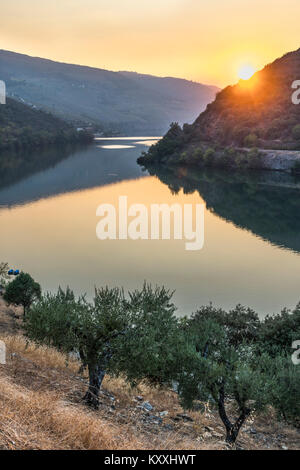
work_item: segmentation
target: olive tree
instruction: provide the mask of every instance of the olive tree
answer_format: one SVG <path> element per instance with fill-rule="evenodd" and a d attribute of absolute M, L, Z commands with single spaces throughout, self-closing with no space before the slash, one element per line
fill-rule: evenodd
<path fill-rule="evenodd" d="M 185 364 L 179 380 L 179 393 L 183 406 L 189 409 L 204 402 L 209 402 L 216 407 L 226 431 L 226 441 L 231 444 L 235 442 L 242 426 L 253 411 L 262 411 L 270 402 L 270 392 L 276 381 L 276 374 L 265 374 L 264 363 L 260 363 L 254 356 L 250 347 L 245 343 L 240 343 L 239 347 L 231 345 L 227 331 L 222 326 L 208 318 L 194 324 L 192 320 L 186 333 L 190 344 L 194 346 L 187 357 L 182 359 Z"/>
<path fill-rule="evenodd" d="M 34 301 L 40 299 L 41 295 L 41 286 L 27 273 L 22 272 L 11 282 L 7 285 L 6 290 L 3 297 L 8 304 L 12 304 L 18 306 L 20 305 L 23 306 L 24 320 L 26 319 L 26 313 L 27 311 Z"/>
<path fill-rule="evenodd" d="M 84 296 L 77 299 L 69 288 L 65 292 L 60 288 L 57 294 L 47 294 L 30 310 L 26 324 L 26 333 L 29 338 L 39 343 L 54 347 L 65 353 L 78 352 L 83 368 L 87 367 L 89 376 L 89 387 L 84 399 L 88 405 L 98 409 L 99 403 L 99 392 L 106 372 L 114 353 L 114 340 L 119 336 L 124 334 L 129 325 L 129 318 L 127 305 L 122 290 L 118 289 L 101 288 L 95 290 L 95 295 L 93 303 L 87 302 Z"/>
<path fill-rule="evenodd" d="M 159 381 L 162 375 L 159 364 L 159 358 L 164 356 L 166 349 L 164 345 L 169 336 L 168 331 L 175 325 L 174 310 L 173 306 L 169 305 L 170 295 L 163 287 L 154 289 L 150 286 L 145 284 L 141 290 L 130 293 L 126 299 L 123 291 L 117 288 L 113 289 L 106 288 L 96 289 L 93 303 L 87 302 L 84 297 L 77 299 L 69 289 L 65 292 L 59 288 L 58 294 L 47 294 L 30 309 L 25 328 L 29 338 L 39 343 L 54 347 L 65 353 L 78 352 L 83 368 L 87 367 L 89 375 L 89 387 L 84 399 L 88 404 L 95 408 L 99 407 L 99 394 L 102 382 L 106 372 L 125 375 L 131 383 L 146 376 L 155 381 Z M 147 317 L 152 319 L 147 322 Z"/>
<path fill-rule="evenodd" d="M 170 385 L 175 380 L 180 368 L 179 358 L 181 357 L 185 342 L 183 334 L 179 327 L 179 321 L 175 315 L 176 308 L 172 302 L 173 293 L 163 287 L 154 288 L 150 285 L 145 284 L 142 290 L 137 290 L 129 294 L 129 301 L 131 316 L 131 326 L 126 335 L 126 341 L 118 341 L 119 353 L 115 365 L 114 373 L 124 373 L 129 382 L 134 385 L 141 381 L 147 381 L 150 385 L 157 386 Z"/>

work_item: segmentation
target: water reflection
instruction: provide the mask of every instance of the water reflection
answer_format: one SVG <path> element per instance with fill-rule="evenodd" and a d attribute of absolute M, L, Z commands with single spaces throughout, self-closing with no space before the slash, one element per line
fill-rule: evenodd
<path fill-rule="evenodd" d="M 122 149 L 135 148 L 135 146 L 129 145 L 101 145 L 103 146 L 98 146 L 98 148 L 113 150 L 118 150 Z"/>
<path fill-rule="evenodd" d="M 202 171 L 178 167 L 171 170 L 152 167 L 149 171 L 151 175 L 157 175 L 161 181 L 167 184 L 172 193 L 176 194 L 182 189 L 185 194 L 190 194 L 196 191 L 205 201 L 208 209 L 215 214 L 243 229 L 249 230 L 256 235 L 280 247 L 300 253 L 300 179 L 281 172 L 254 172 L 246 174 L 212 170 L 208 171 Z"/>
<path fill-rule="evenodd" d="M 136 164 L 136 160 L 140 155 L 142 147 L 125 149 L 114 149 L 107 151 L 95 145 L 80 149 L 68 148 L 62 150 L 54 148 L 45 153 L 39 153 L 31 155 L 30 164 L 26 165 L 26 162 L 4 175 L 0 174 L 0 207 L 19 205 L 64 193 L 88 189 L 142 176 L 143 172 L 140 167 Z"/>
<path fill-rule="evenodd" d="M 199 306 L 210 302 L 228 309 L 239 303 L 253 307 L 262 315 L 279 311 L 284 306 L 293 307 L 299 300 L 300 257 L 299 182 L 287 175 L 271 173 L 244 175 L 236 175 L 219 172 L 198 172 L 180 168 L 168 172 L 152 168 L 145 174 L 135 161 L 145 147 L 141 145 L 131 149 L 109 150 L 98 148 L 99 142 L 91 147 L 67 154 L 49 156 L 47 169 L 39 166 L 26 174 L 11 174 L 11 182 L 0 173 L 0 259 L 31 273 L 42 285 L 45 290 L 56 290 L 58 286 L 72 286 L 77 294 L 85 292 L 91 297 L 95 285 L 124 286 L 125 290 L 142 286 L 144 280 L 176 290 L 175 299 L 180 314 L 189 314 Z M 128 196 L 128 204 L 141 203 L 147 207 L 151 204 L 206 204 L 205 217 L 205 243 L 203 251 L 185 252 L 183 240 L 134 240 L 101 241 L 96 238 L 96 208 L 103 203 L 118 204 L 119 195 Z M 45 159 L 39 165 L 46 165 Z"/>

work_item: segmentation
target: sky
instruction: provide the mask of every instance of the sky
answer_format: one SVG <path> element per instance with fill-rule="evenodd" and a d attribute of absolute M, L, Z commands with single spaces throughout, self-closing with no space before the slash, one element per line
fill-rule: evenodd
<path fill-rule="evenodd" d="M 289 51 L 300 48 L 300 0 L 0 0 L 0 48 L 55 60 L 113 70 L 125 70 L 162 76 L 174 76 L 223 87 L 238 80 L 238 70 L 245 65 L 259 69 Z"/>

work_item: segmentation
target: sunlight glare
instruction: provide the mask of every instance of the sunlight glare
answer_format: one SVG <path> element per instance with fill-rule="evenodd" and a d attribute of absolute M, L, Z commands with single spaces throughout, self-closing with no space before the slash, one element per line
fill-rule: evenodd
<path fill-rule="evenodd" d="M 249 65 L 244 65 L 240 67 L 238 71 L 238 75 L 240 79 L 247 80 L 251 78 L 256 71 L 253 66 Z"/>

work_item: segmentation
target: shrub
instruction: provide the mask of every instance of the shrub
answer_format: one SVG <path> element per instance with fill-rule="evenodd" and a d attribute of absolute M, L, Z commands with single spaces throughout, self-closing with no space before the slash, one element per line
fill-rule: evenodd
<path fill-rule="evenodd" d="M 291 354 L 291 349 L 293 341 L 300 339 L 300 305 L 299 303 L 293 311 L 285 309 L 278 315 L 271 316 L 267 316 L 261 323 L 258 340 L 259 349 L 264 352 L 273 357 L 284 354 L 287 355 Z"/>
<path fill-rule="evenodd" d="M 8 304 L 12 304 L 18 306 L 20 305 L 23 306 L 24 316 L 25 321 L 27 311 L 34 301 L 38 300 L 41 296 L 41 286 L 36 282 L 33 279 L 28 273 L 20 273 L 6 288 L 5 293 L 3 297 Z"/>
<path fill-rule="evenodd" d="M 262 155 L 257 148 L 252 148 L 248 153 L 248 166 L 253 169 L 263 169 L 264 165 L 263 164 L 263 160 Z"/>
<path fill-rule="evenodd" d="M 292 132 L 293 138 L 296 140 L 300 140 L 300 124 L 297 124 L 297 125 L 293 127 Z"/>
<path fill-rule="evenodd" d="M 292 173 L 296 174 L 300 174 L 300 160 L 296 160 L 294 163 L 294 165 L 292 169 Z"/>
<path fill-rule="evenodd" d="M 249 134 L 244 140 L 244 145 L 247 147 L 256 147 L 258 143 L 258 139 L 256 135 L 257 134 Z"/>

